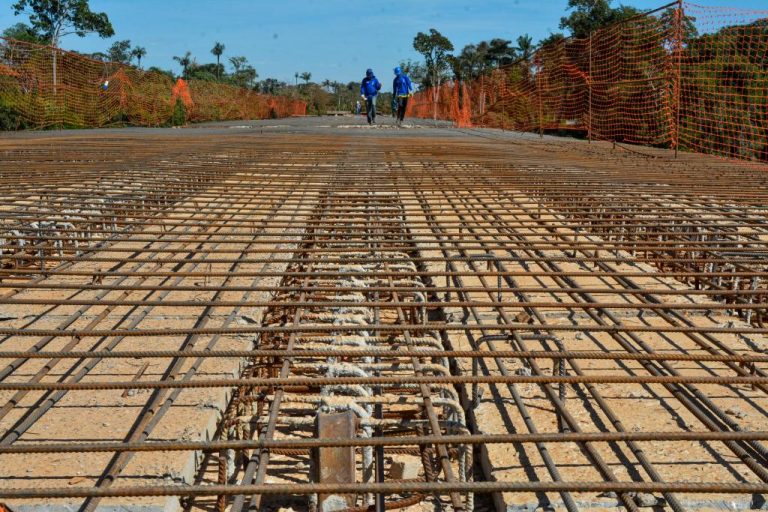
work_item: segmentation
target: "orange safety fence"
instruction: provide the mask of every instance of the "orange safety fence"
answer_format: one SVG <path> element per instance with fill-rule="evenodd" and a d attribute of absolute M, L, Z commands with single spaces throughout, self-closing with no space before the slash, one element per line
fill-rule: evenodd
<path fill-rule="evenodd" d="M 409 116 L 453 121 L 458 126 L 479 126 L 538 133 L 574 133 L 586 138 L 671 148 L 768 163 L 768 11 L 705 7 L 694 4 L 676 2 L 596 31 L 587 38 L 567 38 L 540 48 L 528 59 L 472 77 L 446 82 L 438 88 L 419 91 L 409 105 Z"/>
<path fill-rule="evenodd" d="M 127 65 L 97 61 L 76 53 L 9 39 L 0 38 L 0 128 L 42 128 L 56 126 L 83 127 L 101 127 L 127 124 L 137 126 L 161 126 L 189 121 L 193 122 L 274 118 L 306 114 L 306 103 L 295 99 L 260 94 L 254 91 L 221 83 L 193 80 L 175 80 L 163 73 L 143 70 Z"/>

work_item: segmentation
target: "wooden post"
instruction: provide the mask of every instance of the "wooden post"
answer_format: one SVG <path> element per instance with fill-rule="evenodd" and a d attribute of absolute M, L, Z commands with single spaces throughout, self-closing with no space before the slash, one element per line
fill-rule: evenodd
<path fill-rule="evenodd" d="M 588 140 L 591 145 L 593 137 L 593 84 L 592 86 L 593 78 L 592 74 L 593 72 L 592 62 L 593 63 L 592 55 L 593 45 L 593 32 L 590 32 L 589 41 L 589 51 L 588 84 Z"/>
<path fill-rule="evenodd" d="M 683 0 L 678 0 L 678 5 L 675 18 L 675 27 L 674 42 L 676 58 L 677 60 L 674 90 L 675 125 L 673 128 L 673 143 L 676 159 L 678 156 L 680 140 L 681 118 L 681 100 L 682 78 L 682 59 L 684 30 L 683 32 L 684 9 Z"/>
<path fill-rule="evenodd" d="M 543 72 L 541 68 L 540 68 L 537 73 L 536 79 L 537 85 L 539 104 L 539 130 L 540 138 L 544 137 L 543 112 L 543 99 L 542 94 L 541 75 Z"/>

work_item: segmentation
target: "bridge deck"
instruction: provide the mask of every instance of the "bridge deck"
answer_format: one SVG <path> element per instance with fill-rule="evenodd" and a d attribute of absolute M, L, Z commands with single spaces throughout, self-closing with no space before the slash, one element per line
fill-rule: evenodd
<path fill-rule="evenodd" d="M 14 134 L 0 140 L 0 471 L 0 494 L 12 510 L 61 510 L 84 503 L 83 509 L 173 510 L 182 507 L 240 510 L 249 504 L 304 509 L 322 487 L 312 485 L 315 414 L 353 411 L 358 420 L 355 495 L 358 508 L 374 501 L 378 490 L 402 508 L 526 508 L 549 505 L 568 510 L 667 504 L 675 509 L 759 505 L 768 480 L 767 413 L 768 177 L 760 168 L 692 155 L 490 130 L 456 130 L 428 121 L 370 127 L 358 118 L 296 118 L 286 120 L 226 123 L 171 130 L 128 129 Z M 378 438 L 384 449 L 364 449 Z"/>

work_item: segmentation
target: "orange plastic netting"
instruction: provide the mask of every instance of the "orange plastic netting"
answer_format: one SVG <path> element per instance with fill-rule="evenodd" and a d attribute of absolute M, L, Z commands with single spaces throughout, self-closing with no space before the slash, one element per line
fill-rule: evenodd
<path fill-rule="evenodd" d="M 416 94 L 409 108 L 409 116 L 452 120 L 458 126 L 480 126 L 541 133 L 575 132 L 589 138 L 695 151 L 731 158 L 768 162 L 768 11 L 705 7 L 687 3 L 674 3 L 595 32 L 587 39 L 568 38 L 540 48 L 530 58 L 463 82 L 454 81 Z"/>
<path fill-rule="evenodd" d="M 145 71 L 126 65 L 96 61 L 78 54 L 48 47 L 0 38 L 0 115 L 13 119 L 20 127 L 39 128 L 52 126 L 99 127 L 120 124 L 143 126 L 158 126 L 170 124 L 174 115 L 182 117 L 181 121 L 211 121 L 281 117 L 306 114 L 306 103 L 289 98 L 265 95 L 249 90 L 214 82 L 174 80 L 163 73 Z M 179 115 L 177 101 L 184 106 Z"/>

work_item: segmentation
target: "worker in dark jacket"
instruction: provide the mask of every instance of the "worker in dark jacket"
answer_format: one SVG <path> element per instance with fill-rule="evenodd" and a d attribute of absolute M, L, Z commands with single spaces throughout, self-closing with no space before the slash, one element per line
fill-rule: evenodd
<path fill-rule="evenodd" d="M 409 99 L 413 94 L 413 86 L 410 79 L 402 70 L 399 66 L 394 69 L 395 77 L 393 83 L 393 97 L 397 102 L 396 123 L 400 126 L 403 122 Z"/>
<path fill-rule="evenodd" d="M 375 100 L 377 95 L 381 88 L 381 84 L 375 76 L 372 69 L 367 69 L 365 78 L 362 80 L 360 90 L 362 98 L 366 101 L 366 111 L 368 124 L 375 124 L 376 110 Z"/>

